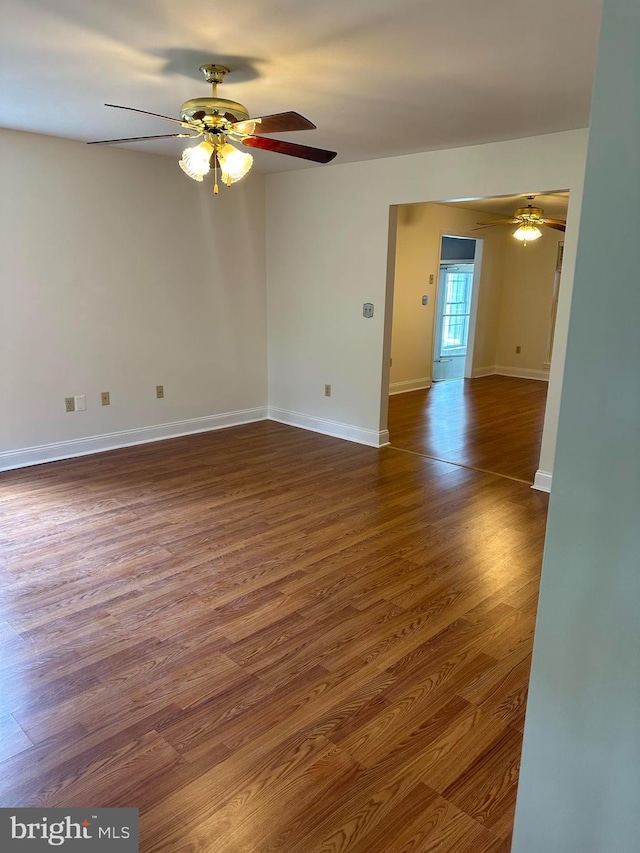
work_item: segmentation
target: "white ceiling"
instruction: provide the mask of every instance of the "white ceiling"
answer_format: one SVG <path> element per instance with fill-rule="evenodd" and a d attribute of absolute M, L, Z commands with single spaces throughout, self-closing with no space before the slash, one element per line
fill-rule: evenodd
<path fill-rule="evenodd" d="M 98 139 L 173 132 L 173 126 L 160 120 L 103 107 L 105 102 L 127 105 L 176 117 L 183 100 L 211 94 L 197 67 L 206 62 L 219 62 L 233 69 L 218 95 L 244 103 L 254 116 L 294 109 L 316 122 L 318 129 L 283 136 L 305 144 L 337 150 L 339 163 L 509 139 L 587 126 L 602 0 L 286 0 L 235 0 L 219 3 L 200 0 L 5 0 L 0 13 L 0 126 L 87 141 Z M 281 171 L 311 164 L 273 153 L 256 152 L 259 171 Z M 184 146 L 179 139 L 135 144 L 136 149 L 174 155 Z"/>

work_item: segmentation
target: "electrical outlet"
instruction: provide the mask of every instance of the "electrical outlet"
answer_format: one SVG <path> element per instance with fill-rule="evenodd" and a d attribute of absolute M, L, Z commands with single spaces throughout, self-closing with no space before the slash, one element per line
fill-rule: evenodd
<path fill-rule="evenodd" d="M 101 392 L 101 404 L 102 406 L 106 406 L 110 405 L 110 392 L 106 391 L 102 391 L 104 392 Z"/>
<path fill-rule="evenodd" d="M 65 400 L 65 410 L 67 413 L 75 411 L 75 397 L 66 397 Z"/>
<path fill-rule="evenodd" d="M 331 395 L 331 385 L 329 384 L 325 384 L 324 389 L 325 387 L 325 392 L 324 392 L 326 397 L 330 397 Z"/>
<path fill-rule="evenodd" d="M 521 354 L 521 347 L 519 344 L 515 349 L 516 354 Z"/>
<path fill-rule="evenodd" d="M 164 389 L 163 385 L 157 385 L 156 388 L 156 395 L 157 399 L 163 399 L 164 397 Z"/>

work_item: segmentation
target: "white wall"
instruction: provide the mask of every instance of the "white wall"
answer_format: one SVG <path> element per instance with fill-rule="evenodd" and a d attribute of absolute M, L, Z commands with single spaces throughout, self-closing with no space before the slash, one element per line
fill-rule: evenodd
<path fill-rule="evenodd" d="M 551 364 L 539 465 L 534 484 L 539 489 L 550 491 L 557 439 L 559 410 L 564 372 L 566 346 L 571 310 L 577 246 L 583 188 L 582 182 L 577 182 L 571 193 L 567 219 L 561 283 L 559 292 L 557 318 L 555 326 L 553 356 Z M 584 170 L 584 162 L 581 157 L 581 169 Z"/>
<path fill-rule="evenodd" d="M 583 205 L 558 433 L 558 448 L 550 506 L 528 703 L 512 853 L 636 853 L 640 848 L 640 524 L 640 381 L 640 290 L 634 249 L 640 232 L 640 98 L 640 4 L 635 0 L 605 0 L 593 102 Z"/>
<path fill-rule="evenodd" d="M 390 206 L 405 203 L 493 196 L 566 188 L 574 193 L 569 218 L 579 213 L 579 191 L 583 178 L 587 132 L 583 130 L 487 145 L 285 173 L 267 176 L 267 263 L 270 407 L 282 418 L 375 443 L 386 441 L 386 414 L 382 390 L 388 380 L 391 328 L 391 316 L 385 317 Z M 569 220 L 566 241 L 564 291 L 570 295 L 577 228 Z M 559 317 L 556 343 L 562 351 L 567 319 Z M 372 301 L 377 309 L 373 319 L 362 318 L 362 303 Z M 561 375 L 553 365 L 550 382 L 560 385 Z M 324 397 L 324 383 L 332 383 L 332 397 Z M 547 413 L 550 424 L 557 415 L 557 406 Z M 554 441 L 545 450 L 552 461 Z M 550 403 L 558 402 L 550 392 Z"/>
<path fill-rule="evenodd" d="M 0 392 L 3 410 L 0 432 L 0 466 L 31 459 L 28 453 L 14 453 L 35 446 L 73 442 L 49 449 L 49 457 L 110 445 L 106 440 L 83 445 L 80 439 L 176 422 L 173 432 L 199 425 L 183 422 L 266 406 L 266 310 L 264 264 L 264 179 L 257 174 L 215 197 L 209 186 L 188 180 L 173 159 L 12 131 L 0 132 L 0 156 L 4 165 L 0 232 L 1 302 L 0 339 L 1 355 Z M 86 394 L 88 411 L 65 414 L 64 397 Z M 110 390 L 111 406 L 100 407 L 100 391 Z M 155 384 L 164 384 L 165 400 L 155 400 Z M 121 436 L 121 442 L 145 437 L 140 434 Z"/>
<path fill-rule="evenodd" d="M 512 229 L 504 229 L 501 234 L 503 251 L 503 276 L 499 326 L 495 354 L 495 364 L 498 372 L 507 372 L 544 379 L 548 377 L 549 369 L 547 365 L 548 345 L 558 245 L 564 238 L 563 233 L 547 228 L 541 228 L 542 236 L 525 247 L 511 236 Z M 521 346 L 521 354 L 516 354 L 516 346 Z"/>

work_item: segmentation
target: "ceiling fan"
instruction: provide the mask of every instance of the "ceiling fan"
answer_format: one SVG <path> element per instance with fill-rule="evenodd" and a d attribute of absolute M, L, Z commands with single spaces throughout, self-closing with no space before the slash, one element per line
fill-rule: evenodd
<path fill-rule="evenodd" d="M 533 207 L 532 203 L 535 197 L 531 195 L 527 197 L 529 204 L 525 207 L 516 209 L 512 218 L 495 219 L 485 223 L 478 223 L 478 227 L 472 230 L 477 230 L 498 225 L 516 225 L 520 226 L 513 233 L 513 237 L 521 241 L 526 246 L 527 242 L 537 239 L 542 236 L 540 225 L 564 232 L 566 228 L 566 220 L 552 219 L 544 216 L 544 209 Z"/>
<path fill-rule="evenodd" d="M 217 87 L 231 70 L 223 65 L 205 64 L 199 69 L 212 86 L 212 96 L 192 99 L 182 104 L 179 119 L 131 107 L 109 104 L 105 106 L 137 112 L 178 124 L 188 132 L 95 141 L 87 144 L 111 144 L 152 139 L 174 138 L 203 139 L 198 145 L 185 149 L 179 165 L 188 176 L 200 182 L 213 167 L 215 177 L 214 192 L 218 193 L 217 172 L 219 165 L 223 182 L 228 186 L 244 177 L 252 166 L 253 156 L 232 146 L 230 140 L 250 148 L 261 149 L 320 163 L 328 163 L 337 156 L 336 152 L 258 135 L 255 131 L 266 134 L 315 129 L 316 125 L 296 112 L 292 111 L 252 118 L 243 104 L 217 97 Z"/>

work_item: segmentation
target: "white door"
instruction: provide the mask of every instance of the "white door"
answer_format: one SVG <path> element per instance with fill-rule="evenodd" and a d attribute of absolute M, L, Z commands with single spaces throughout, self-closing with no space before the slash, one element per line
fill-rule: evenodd
<path fill-rule="evenodd" d="M 463 378 L 469 333 L 474 264 L 441 264 L 440 271 L 437 304 L 434 346 L 433 381 L 438 381 Z"/>

